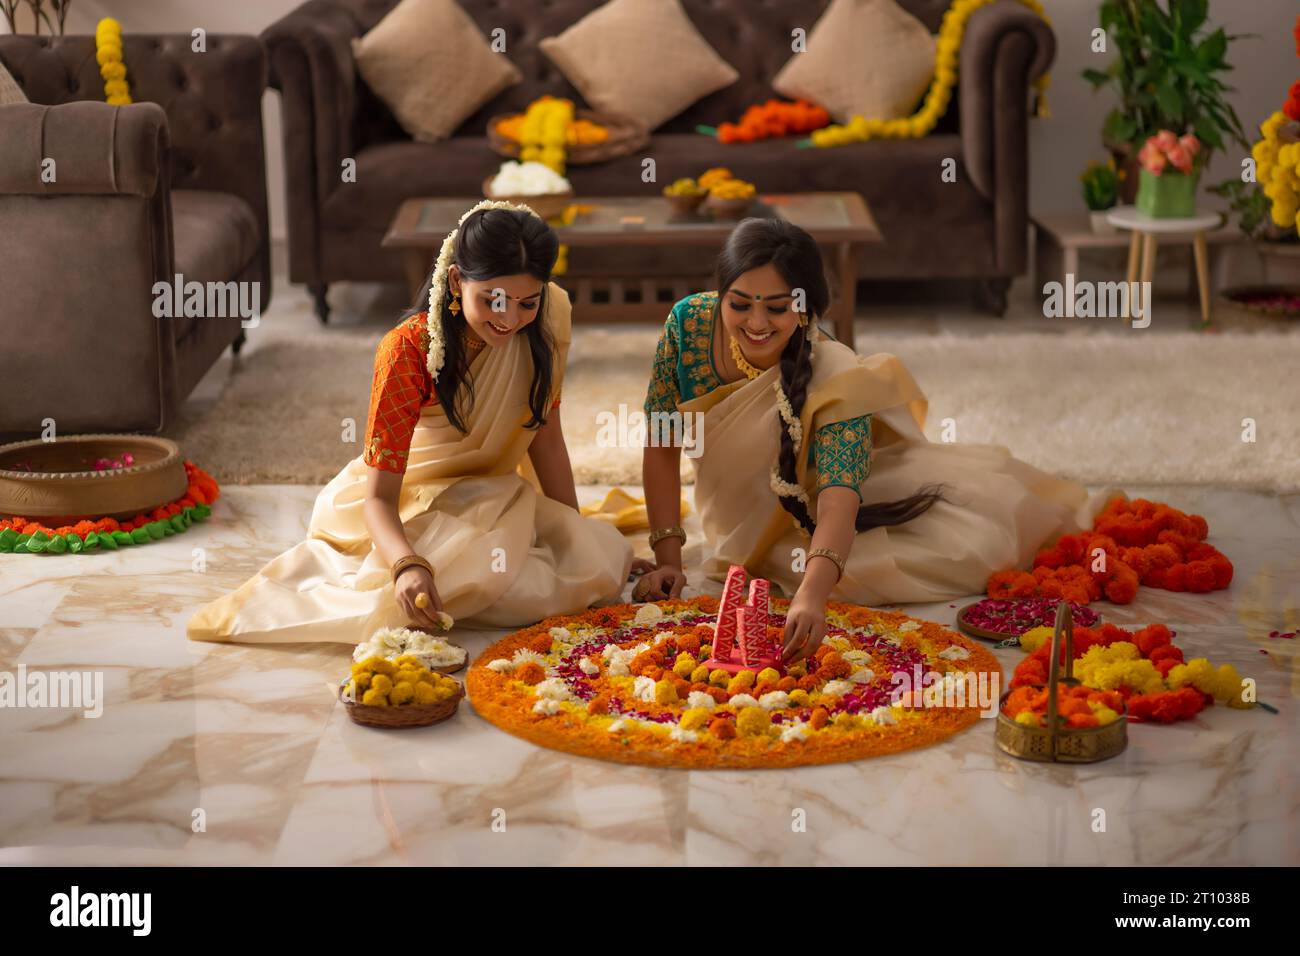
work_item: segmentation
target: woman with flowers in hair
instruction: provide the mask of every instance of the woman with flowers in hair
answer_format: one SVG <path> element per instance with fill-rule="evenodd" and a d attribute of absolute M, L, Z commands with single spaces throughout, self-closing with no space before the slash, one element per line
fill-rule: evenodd
<path fill-rule="evenodd" d="M 441 612 L 473 624 L 514 628 L 618 596 L 631 568 L 631 548 L 613 526 L 579 515 L 574 482 L 557 409 L 570 339 L 571 307 L 566 293 L 550 280 L 559 246 L 555 232 L 525 206 L 487 200 L 471 209 L 446 239 L 421 300 L 428 309 L 409 312 L 384 338 L 377 352 L 364 450 L 323 489 L 315 503 L 307 539 L 275 559 L 235 592 L 201 609 L 188 625 L 190 639 L 250 642 L 337 641 L 354 644 L 381 627 L 413 625 L 436 629 Z"/>
<path fill-rule="evenodd" d="M 747 219 L 731 233 L 717 263 L 716 290 L 688 296 L 674 305 L 659 343 L 645 405 L 647 417 L 680 413 L 692 422 L 702 413 L 702 446 L 692 458 L 696 474 L 695 499 L 708 543 L 705 574 L 720 581 L 732 563 L 773 582 L 791 598 L 784 645 L 787 660 L 815 651 L 825 633 L 825 605 L 828 598 L 865 605 L 939 601 L 982 591 L 991 572 L 1026 564 L 1048 539 L 1086 525 L 1098 503 L 1078 484 L 1054 478 L 1016 459 L 1001 446 L 930 443 L 923 435 L 926 399 L 900 360 L 884 352 L 865 357 L 819 333 L 817 322 L 830 303 L 818 245 L 807 232 L 782 219 Z M 653 599 L 679 595 L 686 580 L 680 559 L 685 534 L 676 523 L 681 445 L 647 443 L 642 468 L 656 567 L 639 580 L 634 596 Z"/>

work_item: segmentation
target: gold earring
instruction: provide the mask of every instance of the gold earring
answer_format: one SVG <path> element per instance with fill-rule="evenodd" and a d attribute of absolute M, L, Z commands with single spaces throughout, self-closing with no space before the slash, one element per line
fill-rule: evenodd
<path fill-rule="evenodd" d="M 448 309 L 453 316 L 459 315 L 462 309 L 459 293 L 453 293 L 448 306 Z"/>

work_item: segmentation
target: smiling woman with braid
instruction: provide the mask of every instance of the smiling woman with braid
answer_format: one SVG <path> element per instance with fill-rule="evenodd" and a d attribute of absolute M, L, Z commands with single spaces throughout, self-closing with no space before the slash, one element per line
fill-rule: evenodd
<path fill-rule="evenodd" d="M 815 651 L 825 633 L 825 603 L 830 598 L 864 605 L 940 601 L 981 591 L 991 572 L 1025 564 L 1049 538 L 1087 524 L 1096 506 L 1082 486 L 1052 477 L 1012 457 L 1002 446 L 929 443 L 922 431 L 928 403 L 900 360 L 884 352 L 864 357 L 820 333 L 816 323 L 829 306 L 829 293 L 818 246 L 807 232 L 781 219 L 747 219 L 732 232 L 718 260 L 717 291 L 688 296 L 674 305 L 659 344 L 645 406 L 646 413 L 703 414 L 703 446 L 695 457 L 695 499 L 708 541 L 705 573 L 720 581 L 731 563 L 770 580 L 791 598 L 785 637 L 785 656 L 791 661 Z M 656 566 L 637 583 L 638 599 L 677 597 L 686 581 L 680 559 L 685 535 L 675 523 L 680 491 L 680 446 L 648 445 L 644 452 L 644 480 Z"/>

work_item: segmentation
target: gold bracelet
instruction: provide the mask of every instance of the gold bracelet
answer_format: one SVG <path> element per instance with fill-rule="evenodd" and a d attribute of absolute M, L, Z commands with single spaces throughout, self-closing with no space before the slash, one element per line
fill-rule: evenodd
<path fill-rule="evenodd" d="M 392 566 L 391 571 L 391 579 L 395 582 L 400 574 L 409 567 L 414 566 L 419 566 L 428 571 L 431 577 L 434 575 L 434 569 L 428 561 L 419 555 L 411 554 L 398 559 Z"/>
<path fill-rule="evenodd" d="M 679 525 L 670 527 L 658 529 L 651 532 L 648 539 L 650 548 L 653 549 L 657 544 L 660 541 L 670 537 L 678 537 L 684 546 L 686 539 L 686 534 L 683 528 Z"/>
<path fill-rule="evenodd" d="M 842 578 L 845 570 L 845 560 L 836 552 L 827 548 L 818 548 L 808 552 L 807 559 L 810 560 L 815 557 L 820 556 L 828 558 L 837 566 L 839 573 L 837 581 Z"/>

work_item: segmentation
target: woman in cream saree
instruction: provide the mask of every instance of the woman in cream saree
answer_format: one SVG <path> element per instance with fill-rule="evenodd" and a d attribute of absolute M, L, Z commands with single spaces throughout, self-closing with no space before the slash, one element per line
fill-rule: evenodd
<path fill-rule="evenodd" d="M 542 316 L 554 349 L 548 396 L 529 396 L 537 381 L 530 344 L 519 331 L 465 357 L 474 397 L 458 426 L 424 380 L 424 404 L 413 398 L 390 413 L 418 417 L 407 443 L 389 440 L 372 403 L 371 439 L 363 455 L 350 462 L 318 495 L 306 539 L 275 559 L 234 592 L 202 608 L 188 624 L 191 640 L 254 642 L 333 641 L 356 644 L 379 628 L 410 624 L 411 610 L 399 600 L 395 579 L 425 573 L 419 568 L 392 574 L 394 559 L 375 544 L 365 509 L 373 470 L 389 467 L 400 484 L 395 504 L 407 560 L 436 569 L 436 602 L 458 622 L 491 627 L 519 627 L 553 614 L 574 613 L 619 595 L 631 567 L 631 548 L 611 525 L 581 517 L 574 502 L 562 502 L 544 494 L 528 453 L 541 430 L 527 427 L 530 406 L 555 409 L 570 339 L 571 311 L 567 295 L 553 283 L 544 284 Z M 435 381 L 446 349 L 449 356 L 456 348 L 427 334 L 424 313 L 412 317 L 387 336 L 376 364 L 376 394 L 381 383 L 399 383 L 403 394 L 421 389 L 419 379 L 398 380 L 384 363 L 385 349 L 394 348 L 394 363 L 411 354 L 429 358 Z M 432 312 L 441 312 L 439 280 L 445 283 L 453 233 L 431 281 Z M 453 295 L 449 327 L 459 324 L 459 295 Z"/>
<path fill-rule="evenodd" d="M 696 475 L 695 500 L 707 540 L 705 575 L 720 580 L 732 563 L 770 580 L 792 598 L 786 637 L 787 654 L 797 657 L 814 649 L 823 632 L 826 599 L 866 605 L 942 601 L 982 591 L 990 573 L 1027 564 L 1046 541 L 1088 523 L 1105 499 L 1017 460 L 1002 446 L 930 443 L 922 433 L 927 407 L 924 395 L 899 359 L 882 352 L 866 358 L 817 333 L 815 320 L 829 299 L 816 245 L 805 232 L 781 220 L 747 220 L 734 231 L 719 262 L 719 289 L 679 301 L 667 323 L 646 404 L 647 413 L 673 409 L 702 430 L 703 447 L 692 457 Z M 686 581 L 679 561 L 684 534 L 673 523 L 678 448 L 647 448 L 645 458 L 647 499 L 657 566 L 637 587 L 647 597 L 676 595 Z"/>

